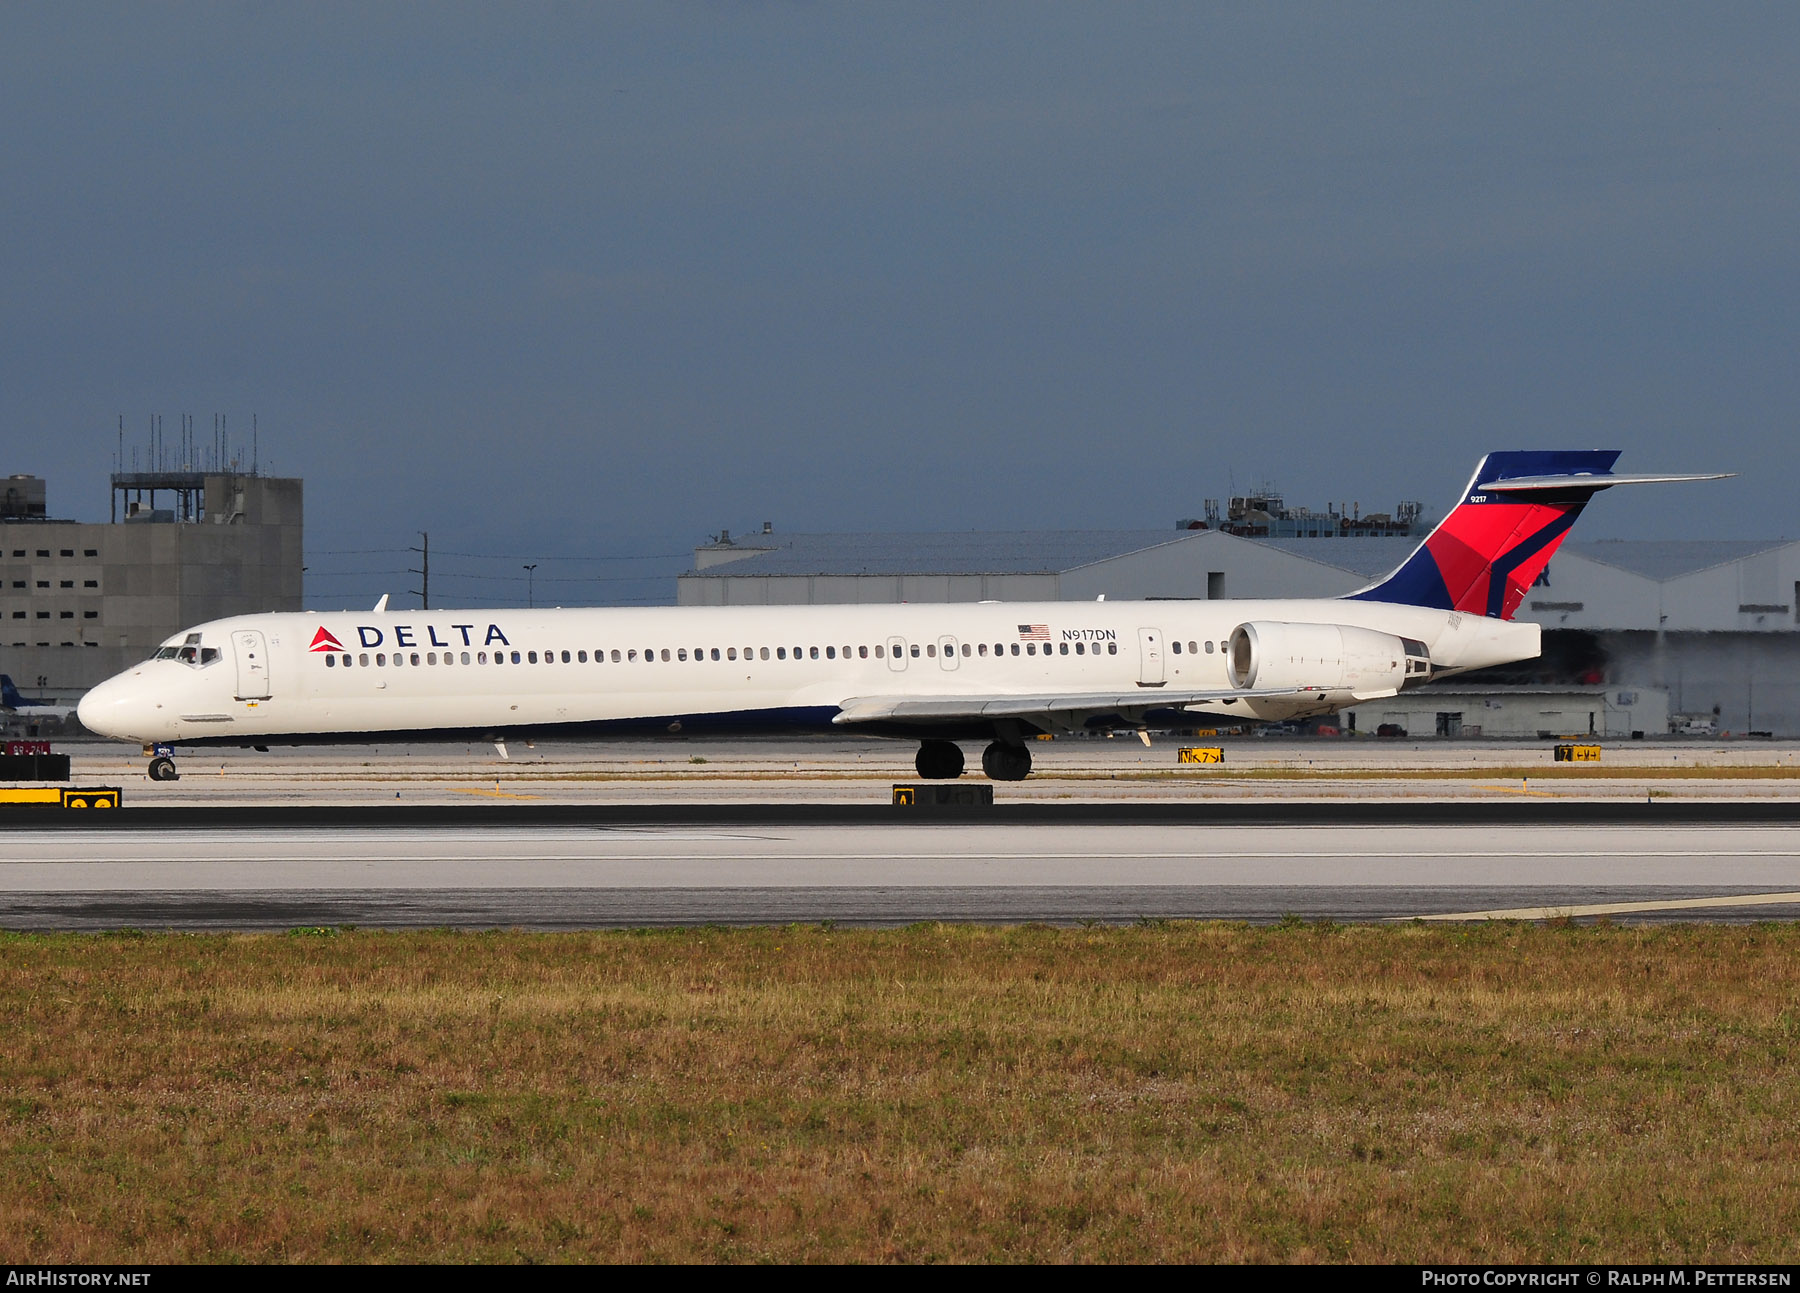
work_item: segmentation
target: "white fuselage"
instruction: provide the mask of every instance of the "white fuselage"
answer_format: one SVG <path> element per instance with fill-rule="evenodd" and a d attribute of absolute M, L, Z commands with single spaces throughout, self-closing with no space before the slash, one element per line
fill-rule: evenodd
<path fill-rule="evenodd" d="M 1285 600 L 1196 602 L 1085 602 L 265 614 L 214 621 L 175 637 L 155 657 L 93 688 L 79 708 L 89 730 L 140 741 L 251 744 L 393 738 L 544 736 L 624 730 L 828 728 L 849 700 L 867 697 L 1003 697 L 1232 689 L 1222 644 L 1245 622 L 1353 625 L 1426 643 L 1438 675 L 1534 657 L 1540 646 L 1537 626 L 1424 608 L 1364 601 Z M 1202 708 L 1220 717 L 1267 720 L 1331 711 L 1349 695 L 1241 699 Z M 870 729 L 903 735 L 903 723 Z"/>

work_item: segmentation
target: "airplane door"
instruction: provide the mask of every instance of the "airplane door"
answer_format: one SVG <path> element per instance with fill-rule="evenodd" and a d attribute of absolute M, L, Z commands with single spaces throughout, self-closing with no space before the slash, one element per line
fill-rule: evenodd
<path fill-rule="evenodd" d="M 1140 686 L 1160 686 L 1166 683 L 1163 636 L 1159 628 L 1140 628 L 1138 632 L 1140 647 Z"/>
<path fill-rule="evenodd" d="M 958 642 L 953 636 L 944 635 L 939 638 L 939 650 L 941 667 L 945 670 L 955 670 L 959 667 Z"/>
<path fill-rule="evenodd" d="M 907 668 L 906 651 L 906 640 L 900 637 L 890 637 L 887 642 L 890 671 L 903 671 Z"/>
<path fill-rule="evenodd" d="M 268 655 L 263 633 L 255 630 L 239 630 L 232 634 L 237 673 L 237 699 L 265 699 L 271 696 Z"/>

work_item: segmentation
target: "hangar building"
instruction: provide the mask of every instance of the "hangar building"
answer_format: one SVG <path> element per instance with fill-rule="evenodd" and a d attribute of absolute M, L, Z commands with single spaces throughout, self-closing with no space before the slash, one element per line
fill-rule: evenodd
<path fill-rule="evenodd" d="M 1535 662 L 1448 681 L 1356 714 L 1359 731 L 1399 718 L 1411 734 L 1534 735 L 1538 732 L 1659 735 L 1671 730 L 1800 737 L 1800 540 L 1569 541 L 1562 546 L 1518 614 L 1545 627 L 1544 655 Z M 677 578 L 678 604 L 698 605 L 987 600 L 1194 599 L 1337 596 L 1391 572 L 1419 541 L 1413 537 L 1249 537 L 1214 529 L 901 534 L 778 534 L 765 532 L 734 540 L 727 533 L 695 550 L 693 569 Z"/>

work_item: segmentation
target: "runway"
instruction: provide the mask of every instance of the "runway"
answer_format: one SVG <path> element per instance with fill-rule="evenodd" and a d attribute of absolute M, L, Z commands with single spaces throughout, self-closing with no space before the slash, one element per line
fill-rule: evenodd
<path fill-rule="evenodd" d="M 1528 813 L 1503 826 L 1487 820 L 1356 823 L 1337 805 L 1322 820 L 1196 823 L 1067 820 L 810 822 L 805 820 L 687 824 L 665 811 L 664 820 L 616 824 L 434 824 L 249 826 L 98 829 L 16 823 L 0 835 L 0 925 L 14 929 L 280 929 L 313 925 L 551 929 L 827 921 L 879 925 L 927 920 L 1072 922 L 1159 919 L 1329 919 L 1342 921 L 1607 915 L 1620 920 L 1768 920 L 1800 917 L 1800 827 L 1786 821 L 1737 820 L 1717 805 L 1710 820 L 1532 822 Z"/>

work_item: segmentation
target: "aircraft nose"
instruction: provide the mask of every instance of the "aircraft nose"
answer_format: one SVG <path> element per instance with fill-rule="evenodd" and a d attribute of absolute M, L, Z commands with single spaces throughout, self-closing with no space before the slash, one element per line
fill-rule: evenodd
<path fill-rule="evenodd" d="M 151 735 L 147 723 L 152 707 L 130 675 L 120 675 L 100 683 L 85 694 L 77 705 L 77 717 L 83 727 L 95 734 L 112 737 L 146 737 Z"/>

